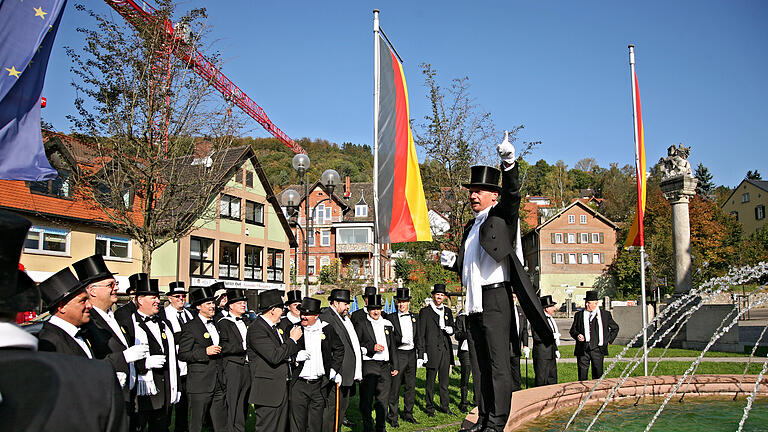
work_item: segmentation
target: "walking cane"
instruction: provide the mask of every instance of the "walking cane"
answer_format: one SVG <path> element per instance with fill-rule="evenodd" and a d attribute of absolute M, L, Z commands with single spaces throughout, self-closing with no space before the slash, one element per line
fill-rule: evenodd
<path fill-rule="evenodd" d="M 528 379 L 528 358 L 526 355 L 525 360 L 526 373 L 525 375 L 526 389 L 529 388 Z"/>
<path fill-rule="evenodd" d="M 336 408 L 335 415 L 335 419 L 334 428 L 335 432 L 338 432 L 339 422 L 339 395 L 340 387 L 338 383 L 336 383 L 336 387 L 335 408 Z"/>

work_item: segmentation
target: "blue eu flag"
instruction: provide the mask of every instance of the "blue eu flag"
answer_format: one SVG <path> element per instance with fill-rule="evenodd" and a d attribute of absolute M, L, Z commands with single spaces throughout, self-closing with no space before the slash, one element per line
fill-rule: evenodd
<path fill-rule="evenodd" d="M 58 173 L 49 164 L 44 151 L 41 132 L 41 95 L 48 61 L 56 33 L 60 23 L 66 0 L 39 0 L 35 2 L 20 0 L 0 0 L 0 179 L 37 181 L 55 179 Z"/>

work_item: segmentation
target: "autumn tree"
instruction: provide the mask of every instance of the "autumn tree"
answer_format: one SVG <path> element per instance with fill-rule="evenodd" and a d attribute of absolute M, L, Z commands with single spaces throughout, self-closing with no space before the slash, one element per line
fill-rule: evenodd
<path fill-rule="evenodd" d="M 73 83 L 77 96 L 74 102 L 74 113 L 69 116 L 74 131 L 83 141 L 91 160 L 73 175 L 75 187 L 85 200 L 102 212 L 113 229 L 138 241 L 141 247 L 144 272 L 150 272 L 152 252 L 168 241 L 180 238 L 190 231 L 195 219 L 215 217 L 210 203 L 224 181 L 225 156 L 232 145 L 232 136 L 239 130 L 237 116 L 228 114 L 227 106 L 209 82 L 196 74 L 191 66 L 189 53 L 203 44 L 205 11 L 200 8 L 174 18 L 175 6 L 170 0 L 160 0 L 151 20 L 134 28 L 116 14 L 99 14 L 80 6 L 76 8 L 90 17 L 93 26 L 78 29 L 86 41 L 81 49 L 66 48 L 73 63 L 71 70 L 76 78 Z M 171 39 L 166 34 L 167 23 L 176 22 Z"/>

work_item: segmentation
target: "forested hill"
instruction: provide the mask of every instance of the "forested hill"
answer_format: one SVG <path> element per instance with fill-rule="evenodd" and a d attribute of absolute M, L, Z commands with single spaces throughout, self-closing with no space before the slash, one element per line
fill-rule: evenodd
<path fill-rule="evenodd" d="M 327 169 L 335 169 L 340 175 L 343 181 L 345 177 L 349 176 L 352 182 L 373 182 L 373 156 L 371 147 L 367 145 L 359 145 L 346 142 L 340 145 L 321 139 L 314 139 L 302 138 L 295 141 L 306 150 L 310 160 L 309 183 L 319 180 L 323 172 Z M 256 153 L 271 184 L 277 191 L 287 185 L 299 183 L 298 173 L 292 168 L 292 159 L 294 155 L 285 145 L 273 138 L 248 138 L 237 139 L 238 145 L 251 145 Z"/>

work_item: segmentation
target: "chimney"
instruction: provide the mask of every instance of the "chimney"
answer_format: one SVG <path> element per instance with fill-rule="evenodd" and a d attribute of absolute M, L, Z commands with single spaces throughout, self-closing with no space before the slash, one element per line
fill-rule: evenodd
<path fill-rule="evenodd" d="M 345 176 L 345 188 L 344 197 L 345 199 L 349 199 L 351 195 L 351 180 L 349 176 Z"/>

